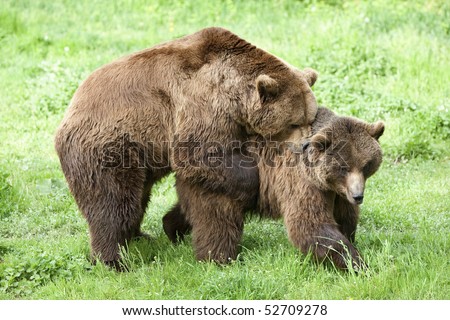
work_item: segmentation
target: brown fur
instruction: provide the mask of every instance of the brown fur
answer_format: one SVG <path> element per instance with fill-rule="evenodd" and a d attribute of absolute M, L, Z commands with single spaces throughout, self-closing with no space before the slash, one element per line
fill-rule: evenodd
<path fill-rule="evenodd" d="M 258 166 L 260 177 L 260 187 L 257 207 L 261 215 L 272 218 L 283 218 L 291 242 L 304 253 L 312 252 L 314 257 L 319 261 L 329 258 L 338 267 L 344 269 L 348 267 L 347 262 L 351 260 L 351 266 L 356 269 L 363 265 L 360 255 L 353 245 L 359 214 L 358 204 L 361 203 L 366 179 L 376 172 L 382 160 L 382 155 L 378 140 L 384 130 L 384 126 L 381 122 L 370 124 L 353 118 L 339 117 L 327 109 L 320 107 L 310 135 L 303 129 L 284 136 L 285 143 L 274 148 L 266 143 L 259 149 L 260 159 Z M 201 215 L 182 217 L 183 210 L 178 211 L 178 219 L 172 214 L 173 221 L 177 220 L 184 226 L 183 234 L 189 230 L 189 224 L 193 225 L 195 246 L 205 247 L 212 248 L 220 247 L 221 256 L 217 260 L 223 262 L 225 257 L 231 259 L 236 258 L 236 248 L 242 232 L 243 224 L 243 215 L 237 215 L 234 220 L 228 215 L 223 216 L 214 211 L 215 206 L 220 207 L 220 202 L 210 202 L 215 200 L 200 194 L 195 198 L 189 198 L 179 193 L 180 202 L 187 207 L 192 204 L 197 206 L 195 212 Z M 207 252 L 197 252 L 197 258 L 205 258 Z M 164 220 L 164 228 L 168 228 L 169 221 Z M 236 240 L 224 242 L 224 238 Z M 216 238 L 217 231 L 221 236 Z"/>
<path fill-rule="evenodd" d="M 296 170 L 280 164 L 277 170 L 272 170 L 274 183 L 267 185 L 267 179 L 261 177 L 261 193 L 265 192 L 276 198 L 279 211 L 274 214 L 283 217 L 291 242 L 305 253 L 311 251 L 319 262 L 327 258 L 331 259 L 337 267 L 344 269 L 348 268 L 347 261 L 351 261 L 351 266 L 356 269 L 363 265 L 360 255 L 350 241 L 354 241 L 359 214 L 359 205 L 362 201 L 366 179 L 376 172 L 382 162 L 382 153 L 377 139 L 383 134 L 384 126 L 381 122 L 369 124 L 353 118 L 335 116 L 329 109 L 320 108 L 317 115 L 317 120 L 312 127 L 312 137 L 306 140 L 300 148 L 296 148 L 294 153 L 285 150 L 285 159 L 288 163 L 295 159 L 298 164 Z M 269 203 L 261 196 L 259 204 L 261 211 L 268 212 Z M 260 177 L 272 174 L 264 167 L 260 167 Z"/>
<path fill-rule="evenodd" d="M 198 188 L 198 193 L 208 190 L 227 199 L 229 208 L 246 207 L 255 200 L 258 183 L 257 169 L 242 169 L 236 164 L 211 166 L 207 162 L 211 146 L 205 146 L 209 141 L 226 147 L 220 150 L 226 163 L 233 163 L 233 156 L 241 152 L 227 142 L 245 141 L 250 134 L 266 136 L 276 134 L 290 125 L 305 126 L 313 121 L 317 108 L 311 88 L 317 76 L 316 72 L 310 69 L 300 71 L 224 29 L 208 28 L 191 35 L 150 48 L 115 61 L 102 67 L 89 76 L 76 91 L 69 108 L 56 134 L 55 147 L 71 191 L 82 213 L 88 221 L 91 239 L 92 254 L 108 264 L 117 265 L 119 258 L 119 246 L 125 245 L 131 238 L 141 234 L 140 227 L 153 183 L 174 169 L 181 185 Z"/>
<path fill-rule="evenodd" d="M 186 219 L 184 214 L 182 214 L 181 208 L 179 204 L 176 204 L 163 218 L 163 227 L 166 234 L 173 243 L 177 243 L 183 240 L 185 235 L 191 231 L 192 227 Z"/>

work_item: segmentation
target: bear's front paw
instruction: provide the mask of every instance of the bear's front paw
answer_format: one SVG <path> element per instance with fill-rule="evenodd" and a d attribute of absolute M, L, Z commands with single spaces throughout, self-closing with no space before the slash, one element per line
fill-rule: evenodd
<path fill-rule="evenodd" d="M 311 250 L 316 260 L 320 262 L 327 261 L 332 261 L 337 268 L 344 270 L 352 269 L 357 272 L 367 267 L 358 251 L 350 242 L 335 226 L 329 225 L 324 225 L 321 229 L 312 239 L 313 243 L 309 245 L 309 250 Z"/>

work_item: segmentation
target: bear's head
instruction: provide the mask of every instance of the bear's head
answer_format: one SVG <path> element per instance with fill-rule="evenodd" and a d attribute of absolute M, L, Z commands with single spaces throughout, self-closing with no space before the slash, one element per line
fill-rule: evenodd
<path fill-rule="evenodd" d="M 377 171 L 382 161 L 382 152 L 378 140 L 384 131 L 384 122 L 367 123 L 357 119 L 348 117 L 334 117 L 308 140 L 302 146 L 303 163 L 306 167 L 308 179 L 321 189 L 333 191 L 345 198 L 352 204 L 357 205 L 363 203 L 365 184 L 366 180 Z"/>
<path fill-rule="evenodd" d="M 276 72 L 272 74 L 262 74 L 257 77 L 255 84 L 256 90 L 253 90 L 251 101 L 247 115 L 246 121 L 249 127 L 250 131 L 265 137 L 273 136 L 286 129 L 305 126 L 313 122 L 317 112 L 317 103 L 311 88 L 317 79 L 317 71 L 308 68 L 301 71 L 294 68 L 284 66 L 283 72 Z"/>

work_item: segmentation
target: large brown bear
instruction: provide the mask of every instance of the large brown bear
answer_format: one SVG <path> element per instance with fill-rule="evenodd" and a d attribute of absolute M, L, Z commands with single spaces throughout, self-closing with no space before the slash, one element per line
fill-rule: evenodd
<path fill-rule="evenodd" d="M 349 117 L 339 117 L 326 108 L 320 108 L 309 133 L 303 128 L 289 134 L 282 133 L 277 137 L 279 141 L 284 140 L 283 144 L 263 142 L 257 149 L 260 156 L 258 166 L 260 178 L 260 186 L 258 204 L 254 208 L 263 216 L 274 218 L 283 218 L 291 242 L 305 254 L 311 251 L 318 262 L 328 258 L 339 268 L 344 269 L 351 267 L 358 269 L 363 265 L 360 255 L 353 245 L 359 213 L 358 205 L 362 203 L 366 179 L 376 172 L 382 162 L 382 154 L 378 141 L 384 130 L 383 122 L 371 124 Z M 221 199 L 204 193 L 201 188 L 183 195 L 184 182 L 177 179 L 179 202 L 163 219 L 164 231 L 174 243 L 192 229 L 194 242 L 198 258 L 205 258 L 205 252 L 198 252 L 198 248 L 221 248 L 222 257 L 213 256 L 218 262 L 236 258 L 238 244 L 242 234 L 244 216 L 229 215 L 218 216 L 223 213 Z M 217 234 L 229 236 L 222 241 L 215 240 Z M 196 210 L 189 210 L 193 205 Z"/>
<path fill-rule="evenodd" d="M 92 254 L 107 264 L 118 267 L 120 247 L 132 238 L 141 235 L 140 227 L 153 183 L 174 169 L 176 176 L 187 184 L 219 197 L 224 211 L 250 207 L 255 204 L 259 181 L 257 168 L 242 168 L 239 164 L 247 149 L 238 142 L 246 141 L 249 135 L 271 136 L 285 130 L 312 123 L 318 108 L 311 88 L 318 74 L 312 69 L 298 70 L 276 57 L 252 45 L 229 31 L 219 28 L 208 28 L 191 35 L 127 56 L 102 67 L 89 76 L 76 91 L 69 108 L 56 134 L 55 146 L 70 189 L 89 226 Z M 220 149 L 224 162 L 211 166 L 207 160 L 211 151 Z"/>

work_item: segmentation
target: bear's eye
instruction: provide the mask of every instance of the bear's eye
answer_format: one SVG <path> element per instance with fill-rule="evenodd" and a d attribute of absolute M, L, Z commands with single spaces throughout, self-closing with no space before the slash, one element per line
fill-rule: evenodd
<path fill-rule="evenodd" d="M 363 168 L 363 175 L 366 176 L 370 175 L 370 174 L 372 170 L 373 165 L 373 161 L 369 161 Z"/>

